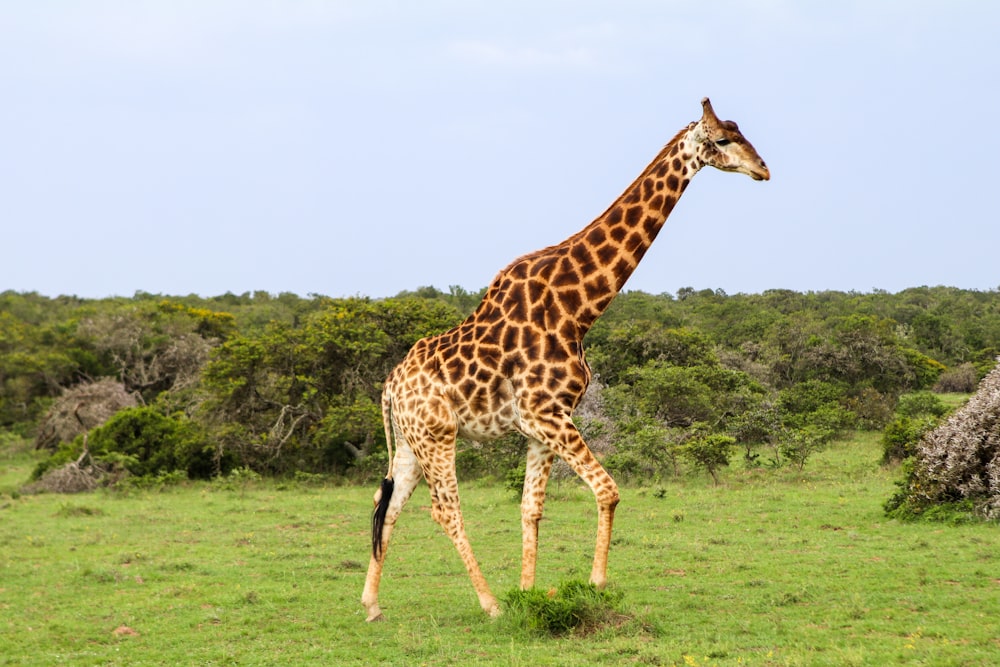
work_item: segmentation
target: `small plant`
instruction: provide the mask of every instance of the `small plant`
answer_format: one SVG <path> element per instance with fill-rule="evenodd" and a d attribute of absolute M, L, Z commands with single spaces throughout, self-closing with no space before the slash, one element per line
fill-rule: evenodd
<path fill-rule="evenodd" d="M 508 470 L 505 476 L 505 489 L 520 497 L 523 490 L 526 474 L 524 468 L 514 469 Z"/>
<path fill-rule="evenodd" d="M 714 484 L 718 485 L 719 481 L 717 473 L 720 468 L 729 465 L 729 458 L 736 444 L 736 439 L 730 436 L 718 434 L 711 434 L 693 438 L 687 443 L 683 453 L 696 467 L 701 468 L 708 472 L 712 477 Z"/>
<path fill-rule="evenodd" d="M 594 631 L 604 626 L 620 623 L 628 618 L 620 609 L 623 593 L 598 589 L 593 585 L 574 580 L 563 583 L 556 589 L 546 591 L 536 588 L 525 590 L 511 590 L 502 600 L 505 611 L 503 619 L 514 628 L 537 634 L 563 635 L 573 632 L 584 634 Z"/>
<path fill-rule="evenodd" d="M 64 517 L 79 517 L 100 516 L 104 516 L 104 511 L 98 508 L 88 506 L 65 503 L 60 505 L 55 516 Z"/>
<path fill-rule="evenodd" d="M 780 446 L 782 456 L 791 463 L 795 464 L 798 470 L 802 471 L 807 460 L 814 454 L 824 449 L 835 434 L 829 430 L 811 426 L 798 429 L 790 429 L 787 433 L 786 439 Z"/>
<path fill-rule="evenodd" d="M 764 445 L 775 446 L 782 432 L 781 414 L 776 403 L 765 401 L 736 416 L 729 422 L 729 432 L 744 450 L 744 465 L 748 468 L 758 467 L 762 465 L 759 452 L 754 451 Z"/>
<path fill-rule="evenodd" d="M 227 490 L 240 490 L 244 492 L 253 484 L 258 483 L 263 479 L 259 473 L 248 467 L 241 467 L 231 471 L 224 477 L 219 477 L 214 480 L 213 484 L 218 487 Z"/>

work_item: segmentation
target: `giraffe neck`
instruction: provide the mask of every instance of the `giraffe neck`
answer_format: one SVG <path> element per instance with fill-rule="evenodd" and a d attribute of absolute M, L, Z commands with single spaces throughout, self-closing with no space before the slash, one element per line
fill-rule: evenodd
<path fill-rule="evenodd" d="M 555 248 L 564 248 L 572 263 L 560 265 L 561 275 L 553 276 L 552 284 L 557 286 L 567 278 L 574 279 L 582 289 L 583 302 L 577 312 L 576 321 L 581 337 L 606 309 L 631 275 L 657 235 L 693 176 L 705 164 L 697 150 L 698 144 L 694 135 L 699 129 L 697 123 L 693 123 L 676 135 L 611 206 L 586 227 Z"/>

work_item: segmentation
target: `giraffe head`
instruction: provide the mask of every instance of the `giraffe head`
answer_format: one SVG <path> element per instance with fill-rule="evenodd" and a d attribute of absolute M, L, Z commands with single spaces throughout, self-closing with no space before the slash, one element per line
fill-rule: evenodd
<path fill-rule="evenodd" d="M 692 124 L 689 135 L 695 142 L 696 151 L 706 165 L 712 166 L 724 171 L 732 171 L 746 174 L 755 180 L 769 180 L 770 174 L 768 167 L 747 139 L 743 136 L 735 122 L 718 120 L 708 97 L 702 99 L 703 115 L 702 120 Z"/>

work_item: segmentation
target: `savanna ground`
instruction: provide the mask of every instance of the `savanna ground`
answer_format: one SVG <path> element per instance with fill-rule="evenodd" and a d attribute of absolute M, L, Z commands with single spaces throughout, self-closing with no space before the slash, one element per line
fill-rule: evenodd
<path fill-rule="evenodd" d="M 268 665 L 279 664 L 450 665 L 994 665 L 1000 663 L 1000 532 L 996 525 L 905 524 L 883 518 L 881 504 L 891 493 L 898 470 L 880 468 L 877 436 L 861 434 L 809 459 L 804 471 L 731 468 L 716 487 L 707 476 L 678 478 L 645 488 L 623 488 L 608 573 L 631 619 L 590 634 L 555 637 L 526 635 L 483 616 L 456 552 L 429 515 L 426 487 L 417 490 L 394 533 L 382 589 L 385 623 L 366 624 L 359 602 L 367 562 L 372 488 L 338 486 L 311 479 L 283 482 L 240 478 L 151 489 L 66 496 L 17 494 L 36 458 L 22 446 L 0 453 L 0 665 Z M 572 480 L 552 484 L 541 535 L 538 583 L 545 588 L 588 576 L 597 514 L 589 491 Z M 518 499 L 501 485 L 463 484 L 465 519 L 477 556 L 496 594 L 515 588 L 519 577 L 520 537 Z"/>

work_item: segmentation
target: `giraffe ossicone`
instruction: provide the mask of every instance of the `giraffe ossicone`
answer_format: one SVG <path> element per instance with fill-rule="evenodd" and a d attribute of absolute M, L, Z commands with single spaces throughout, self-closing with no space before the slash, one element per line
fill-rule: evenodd
<path fill-rule="evenodd" d="M 605 212 L 563 242 L 520 257 L 498 273 L 474 313 L 452 330 L 418 341 L 386 380 L 382 397 L 382 411 L 390 462 L 386 477 L 375 497 L 372 552 L 362 599 L 369 621 L 382 619 L 377 595 L 387 548 L 394 524 L 422 475 L 430 488 L 432 517 L 443 527 L 461 556 L 484 611 L 496 616 L 500 609 L 476 561 L 461 518 L 455 462 L 457 436 L 484 442 L 516 430 L 529 440 L 522 500 L 522 589 L 534 586 L 538 533 L 548 478 L 556 455 L 566 461 L 594 492 L 598 508 L 598 528 L 590 582 L 604 587 L 614 513 L 619 500 L 618 487 L 587 446 L 570 419 L 591 378 L 581 345 L 585 334 L 623 286 L 655 238 L 693 176 L 705 165 L 745 174 L 756 180 L 769 180 L 769 169 L 733 121 L 719 121 L 707 97 L 702 99 L 703 117 L 682 129 Z"/>

